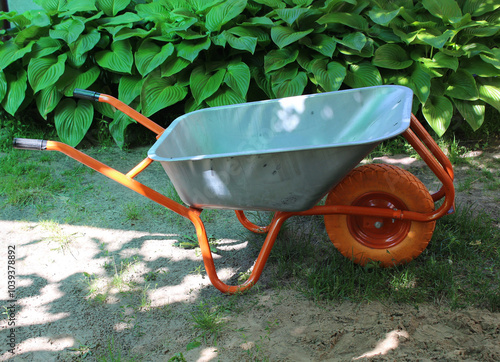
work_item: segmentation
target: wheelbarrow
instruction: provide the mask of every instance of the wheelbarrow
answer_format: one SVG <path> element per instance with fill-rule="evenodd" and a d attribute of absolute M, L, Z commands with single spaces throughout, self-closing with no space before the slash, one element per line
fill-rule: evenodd
<path fill-rule="evenodd" d="M 190 220 L 195 227 L 206 271 L 213 285 L 223 293 L 235 293 L 249 289 L 258 281 L 282 225 L 291 216 L 323 215 L 327 233 L 334 245 L 344 256 L 361 265 L 373 260 L 384 267 L 410 262 L 426 248 L 432 236 L 436 220 L 454 210 L 453 170 L 450 161 L 411 112 L 413 93 L 408 87 L 388 85 L 291 97 L 204 109 L 182 115 L 165 129 L 112 96 L 87 90 L 75 89 L 74 97 L 108 103 L 159 135 L 144 160 L 124 174 L 61 142 L 18 138 L 14 140 L 14 149 L 59 151 L 144 196 Z M 200 216 L 204 209 L 231 209 L 244 227 L 253 232 L 267 234 L 249 278 L 240 285 L 226 285 L 217 275 L 205 228 Z M 363 158 L 381 142 L 401 134 L 404 136 L 441 182 L 440 190 L 431 195 L 419 179 L 407 171 L 391 165 L 379 164 L 358 165 Z M 178 203 L 134 179 L 154 161 L 160 162 L 184 204 Z M 265 210 L 275 212 L 268 226 L 256 225 L 247 218 L 244 211 Z M 436 202 L 442 199 L 438 208 Z"/>

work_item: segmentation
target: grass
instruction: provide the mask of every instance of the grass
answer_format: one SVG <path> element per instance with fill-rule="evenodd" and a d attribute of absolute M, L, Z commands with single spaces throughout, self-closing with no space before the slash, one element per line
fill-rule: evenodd
<path fill-rule="evenodd" d="M 198 334 L 205 343 L 211 341 L 216 343 L 219 333 L 223 330 L 224 326 L 224 321 L 221 316 L 220 309 L 218 306 L 210 306 L 206 303 L 201 302 L 195 309 L 191 314 L 191 321 L 193 328 Z"/>
<path fill-rule="evenodd" d="M 285 225 L 271 254 L 267 268 L 272 274 L 273 288 L 295 288 L 311 299 L 337 302 L 345 300 L 357 302 L 376 300 L 417 305 L 421 303 L 434 303 L 455 308 L 478 307 L 500 312 L 500 232 L 487 214 L 467 205 L 458 205 L 457 212 L 438 221 L 433 240 L 420 257 L 407 265 L 384 270 L 373 263 L 361 268 L 337 253 L 325 232 L 321 218 L 293 219 Z M 81 179 L 89 169 L 80 165 L 68 167 L 59 174 L 53 174 L 50 164 L 58 155 L 14 150 L 3 155 L 0 164 L 0 192 L 4 206 L 23 210 L 34 207 L 43 227 L 50 235 L 46 240 L 56 245 L 56 250 L 70 251 L 74 235 L 65 234 L 60 223 L 77 221 L 89 226 L 92 206 L 83 202 L 96 197 L 100 186 L 91 184 L 81 185 Z M 151 306 L 150 292 L 156 290 L 157 284 L 164 284 L 162 269 L 155 269 L 141 275 L 134 275 L 135 266 L 139 263 L 137 258 L 120 259 L 117 255 L 107 251 L 104 244 L 100 244 L 100 257 L 108 262 L 103 265 L 104 275 L 83 273 L 84 295 L 93 308 L 108 308 L 112 296 L 113 302 L 121 306 L 121 314 L 113 316 L 128 322 L 127 333 L 138 338 L 144 333 L 142 321 L 149 316 L 155 316 L 156 308 Z M 240 295 L 202 302 L 187 313 L 187 327 L 193 335 L 185 350 L 211 343 L 217 344 L 218 337 L 229 328 L 225 318 L 241 308 Z M 481 169 L 472 161 L 464 157 L 468 149 L 455 139 L 447 139 L 441 143 L 455 163 L 471 169 L 466 178 L 457 181 L 459 191 L 467 191 L 478 185 L 494 194 L 500 187 L 499 159 L 492 160 Z M 121 205 L 121 218 L 132 221 L 139 220 L 146 215 L 177 225 L 186 225 L 185 220 L 157 205 L 144 205 L 138 201 Z M 74 350 L 83 356 L 92 352 L 99 361 L 130 361 L 126 348 L 112 337 L 99 348 L 81 345 Z M 371 157 L 397 153 L 416 154 L 400 138 L 382 144 L 372 153 Z M 247 356 L 252 360 L 266 360 L 260 346 L 271 338 L 272 324 L 268 321 L 268 325 Z M 64 205 L 68 210 L 66 220 L 51 220 L 49 213 L 53 200 L 68 199 Z M 193 248 L 198 256 L 198 241 L 188 234 L 176 246 L 183 248 Z M 267 225 L 271 219 L 267 213 L 247 213 L 259 225 Z M 207 210 L 201 215 L 206 223 L 215 222 L 220 217 L 217 210 Z M 486 147 L 493 137 L 485 133 L 476 140 L 473 147 Z M 185 360 L 183 353 L 172 349 L 166 357 L 173 361 Z M 170 184 L 164 193 L 175 200 L 181 200 Z M 218 240 L 210 238 L 210 246 L 215 253 Z M 238 281 L 243 282 L 249 275 L 248 270 L 242 272 Z M 193 273 L 204 273 L 201 263 Z M 260 293 L 258 283 L 252 292 Z M 188 233 L 183 227 L 179 227 L 181 234 Z M 258 302 L 248 298 L 245 303 Z"/>
<path fill-rule="evenodd" d="M 437 222 L 437 229 L 430 245 L 418 259 L 408 265 L 389 269 L 382 269 L 373 264 L 363 268 L 353 264 L 337 253 L 323 231 L 321 221 L 307 224 L 317 229 L 304 231 L 294 219 L 285 225 L 282 235 L 276 244 L 270 258 L 277 281 L 287 280 L 312 298 L 336 300 L 356 300 L 391 299 L 396 301 L 414 303 L 444 300 L 454 307 L 473 305 L 495 310 L 500 310 L 498 291 L 499 279 L 498 231 L 491 227 L 491 222 L 485 214 L 460 205 L 455 215 L 445 217 Z M 68 209 L 66 222 L 86 219 L 86 207 L 80 201 L 88 198 L 88 193 L 98 191 L 95 185 L 81 187 L 80 182 L 87 169 L 79 164 L 62 171 L 61 176 L 52 174 L 50 164 L 56 156 L 50 153 L 35 153 L 13 150 L 3 156 L 0 168 L 0 191 L 5 195 L 4 204 L 22 208 L 35 205 L 39 216 L 44 217 L 53 200 L 71 189 L 75 189 L 75 200 L 68 200 L 66 204 Z M 477 186 L 494 193 L 500 188 L 499 160 L 494 159 L 480 168 L 471 160 L 463 157 L 467 150 L 454 139 L 441 141 L 441 147 L 449 150 L 450 157 L 469 169 L 468 176 L 457 181 L 457 192 L 466 192 Z M 113 260 L 104 265 L 111 277 L 110 285 L 121 291 L 128 285 L 127 271 L 133 267 L 134 261 L 123 260 L 118 263 Z M 52 235 L 47 239 L 56 244 L 58 250 L 69 251 L 73 236 L 65 234 L 56 221 L 46 221 L 41 224 Z M 145 206 L 137 202 L 130 202 L 123 205 L 124 219 L 132 221 L 141 219 L 143 215 L 155 210 L 158 218 L 164 217 L 164 209 Z M 379 146 L 371 156 L 409 152 L 408 147 L 400 137 Z M 186 236 L 176 245 L 183 248 L 198 248 L 197 238 Z M 260 213 L 247 213 L 256 223 L 264 225 L 269 222 L 269 215 Z M 107 291 L 91 293 L 94 300 L 104 302 L 107 295 Z M 172 213 L 168 213 L 168 220 L 182 224 L 183 219 Z M 170 185 L 166 192 L 168 196 L 180 201 L 174 189 Z M 205 221 L 210 222 L 217 218 L 216 211 L 210 209 Z M 154 281 L 157 274 L 153 272 L 144 277 L 146 283 Z M 211 248 L 216 252 L 216 239 L 210 239 Z M 241 272 L 240 281 L 245 279 L 249 273 Z"/>
<path fill-rule="evenodd" d="M 2 181 L 0 184 L 0 193 L 7 195 L 6 204 L 21 206 L 32 205 L 50 198 L 54 194 L 59 192 L 65 188 L 65 184 L 60 179 L 52 177 L 51 173 L 46 161 L 42 160 L 32 160 L 29 153 L 20 151 L 12 151 L 2 157 L 2 163 L 0 169 L 0 177 Z"/>
<path fill-rule="evenodd" d="M 352 263 L 337 252 L 323 233 L 309 232 L 309 241 L 299 238 L 289 237 L 301 232 L 293 229 L 282 233 L 271 255 L 274 267 L 275 280 L 281 284 L 284 280 L 313 299 L 342 301 L 347 300 L 358 302 L 374 300 L 383 300 L 414 304 L 425 302 L 447 304 L 453 308 L 464 308 L 470 306 L 486 308 L 492 311 L 500 311 L 500 232 L 494 227 L 491 218 L 485 213 L 465 205 L 459 205 L 455 214 L 444 217 L 438 223 L 432 240 L 427 248 L 417 259 L 406 265 L 385 269 L 373 264 L 362 267 Z M 315 225 L 319 228 L 322 219 L 317 219 Z"/>
<path fill-rule="evenodd" d="M 70 245 L 74 240 L 76 234 L 67 234 L 61 227 L 58 223 L 52 220 L 45 220 L 40 222 L 40 227 L 51 234 L 44 240 L 52 243 L 56 243 L 57 247 L 51 250 L 58 250 L 64 253 L 67 251 L 71 253 Z"/>
<path fill-rule="evenodd" d="M 136 203 L 131 202 L 127 203 L 126 203 L 124 208 L 126 219 L 132 221 L 136 221 L 141 219 L 144 213 L 144 210 L 137 205 Z"/>
<path fill-rule="evenodd" d="M 134 358 L 132 359 L 126 358 L 122 356 L 122 349 L 121 347 L 116 345 L 114 337 L 110 337 L 112 338 L 107 342 L 107 349 L 105 354 L 103 354 L 97 358 L 97 362 L 123 362 L 127 361 L 128 362 L 136 361 L 138 360 Z"/>

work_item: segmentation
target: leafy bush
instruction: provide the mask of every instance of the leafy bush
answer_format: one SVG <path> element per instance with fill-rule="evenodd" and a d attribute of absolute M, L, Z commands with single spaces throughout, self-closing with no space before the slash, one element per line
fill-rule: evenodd
<path fill-rule="evenodd" d="M 46 12 L 2 13 L 0 19 L 13 23 L 13 28 L 5 32 L 9 37 L 0 47 L 0 96 L 2 107 L 13 116 L 34 101 L 44 119 L 52 115 L 60 139 L 77 146 L 91 125 L 95 108 L 113 120 L 108 127 L 118 144 L 123 145 L 125 128 L 134 121 L 105 105 L 67 98 L 75 88 L 88 88 L 98 91 L 109 91 L 148 116 L 182 101 L 186 112 L 205 107 L 308 93 L 386 84 L 400 84 L 412 88 L 415 94 L 414 112 L 421 109 L 425 118 L 438 135 L 443 135 L 457 110 L 475 131 L 483 123 L 486 103 L 500 110 L 500 4 L 495 0 L 395 0 L 391 1 L 360 0 L 35 0 Z"/>

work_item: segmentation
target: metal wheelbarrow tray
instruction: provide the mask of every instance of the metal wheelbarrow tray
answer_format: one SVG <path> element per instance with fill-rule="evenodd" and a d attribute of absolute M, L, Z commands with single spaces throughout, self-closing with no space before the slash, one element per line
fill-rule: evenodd
<path fill-rule="evenodd" d="M 224 293 L 233 293 L 250 288 L 259 278 L 281 227 L 288 218 L 299 215 L 324 215 L 327 232 L 335 247 L 348 258 L 362 265 L 372 260 L 386 266 L 408 262 L 418 256 L 429 243 L 437 219 L 453 211 L 454 198 L 453 173 L 451 163 L 411 112 L 412 93 L 409 88 L 398 86 L 377 86 L 204 109 L 183 115 L 175 120 L 166 130 L 115 98 L 97 92 L 75 89 L 74 96 L 110 104 L 156 133 L 159 139 L 149 151 L 146 159 L 124 174 L 61 142 L 25 139 L 14 139 L 14 148 L 60 151 L 110 178 L 191 220 L 196 229 L 206 271 L 213 285 Z M 207 208 L 233 209 L 243 226 L 256 233 L 268 233 L 249 279 L 241 285 L 229 286 L 218 278 L 200 213 Z M 442 183 L 441 190 L 431 195 L 419 180 L 408 172 L 390 165 L 371 165 L 354 168 L 377 144 L 400 134 L 404 136 Z M 186 206 L 172 200 L 135 180 L 136 176 L 154 161 L 160 162 Z M 245 217 L 244 210 L 275 210 L 274 218 L 268 226 L 256 226 Z M 444 198 L 436 210 L 433 203 Z M 325 205 L 317 204 L 327 194 Z"/>
<path fill-rule="evenodd" d="M 247 210 L 299 211 L 311 208 L 380 142 L 404 132 L 409 127 L 413 92 L 407 88 L 382 86 L 371 88 L 350 90 L 336 93 L 324 93 L 200 110 L 179 117 L 162 135 L 148 153 L 150 158 L 161 163 L 182 200 L 188 205 L 198 208 L 221 208 Z"/>

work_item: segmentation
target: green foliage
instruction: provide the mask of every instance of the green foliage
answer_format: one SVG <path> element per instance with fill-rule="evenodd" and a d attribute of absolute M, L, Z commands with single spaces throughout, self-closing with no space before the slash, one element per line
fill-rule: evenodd
<path fill-rule="evenodd" d="M 426 0 L 419 2 L 408 0 L 381 1 L 375 0 L 251 0 L 209 1 L 187 0 L 36 0 L 46 11 L 0 13 L 0 19 L 9 21 L 13 28 L 1 31 L 8 36 L 0 46 L 0 99 L 2 107 L 13 116 L 35 102 L 41 115 L 51 123 L 53 118 L 60 138 L 71 145 L 77 145 L 91 126 L 95 107 L 113 120 L 109 125 L 111 134 L 119 145 L 123 145 L 125 128 L 134 120 L 98 105 L 64 100 L 76 88 L 90 88 L 97 91 L 117 91 L 120 98 L 146 115 L 150 116 L 182 101 L 186 112 L 205 107 L 231 104 L 254 100 L 385 84 L 398 84 L 410 87 L 415 93 L 414 111 L 421 109 L 426 120 L 439 136 L 443 135 L 457 111 L 475 131 L 483 124 L 486 104 L 500 110 L 500 4 L 493 0 Z"/>

